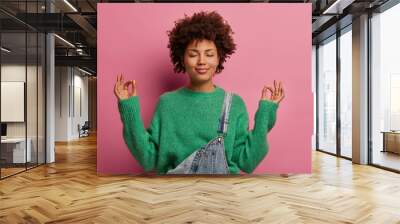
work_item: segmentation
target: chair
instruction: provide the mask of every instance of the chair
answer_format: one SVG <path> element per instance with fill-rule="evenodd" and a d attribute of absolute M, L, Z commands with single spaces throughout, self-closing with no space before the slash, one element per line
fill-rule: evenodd
<path fill-rule="evenodd" d="M 85 137 L 89 136 L 89 132 L 90 126 L 89 121 L 85 121 L 84 125 L 80 127 L 80 124 L 78 124 L 78 126 L 79 138 L 84 137 Z"/>

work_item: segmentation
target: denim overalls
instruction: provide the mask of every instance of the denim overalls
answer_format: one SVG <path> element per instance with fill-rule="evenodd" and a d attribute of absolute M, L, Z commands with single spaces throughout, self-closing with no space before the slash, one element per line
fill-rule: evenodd
<path fill-rule="evenodd" d="M 229 174 L 229 171 L 225 154 L 224 139 L 227 133 L 229 113 L 232 99 L 232 93 L 225 93 L 224 101 L 221 114 L 218 131 L 218 135 L 202 147 L 194 152 L 177 166 L 176 168 L 168 171 L 167 174 Z"/>

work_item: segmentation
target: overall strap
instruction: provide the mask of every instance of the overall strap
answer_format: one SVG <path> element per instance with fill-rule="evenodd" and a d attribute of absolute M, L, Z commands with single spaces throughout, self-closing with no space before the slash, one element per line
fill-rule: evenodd
<path fill-rule="evenodd" d="M 225 93 L 224 102 L 223 104 L 221 116 L 219 120 L 220 121 L 219 126 L 218 132 L 223 134 L 225 136 L 227 132 L 228 125 L 228 121 L 231 104 L 233 94 L 231 93 Z"/>

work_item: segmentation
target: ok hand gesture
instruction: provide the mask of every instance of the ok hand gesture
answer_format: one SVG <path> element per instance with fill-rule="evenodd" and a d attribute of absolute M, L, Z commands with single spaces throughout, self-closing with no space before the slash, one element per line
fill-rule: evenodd
<path fill-rule="evenodd" d="M 261 100 L 268 100 L 272 102 L 279 104 L 281 100 L 282 101 L 285 95 L 284 96 L 284 92 L 282 82 L 279 81 L 279 84 L 278 82 L 274 80 L 274 88 L 273 88 L 269 86 L 264 86 L 262 93 Z M 270 96 L 268 95 L 268 91 L 271 92 Z"/>
<path fill-rule="evenodd" d="M 120 100 L 124 99 L 128 99 L 131 96 L 136 96 L 136 85 L 135 80 L 130 80 L 124 83 L 123 79 L 122 74 L 118 75 L 117 76 L 117 80 L 114 87 L 114 92 L 118 99 Z M 133 92 L 129 93 L 129 86 L 132 85 L 132 91 Z"/>

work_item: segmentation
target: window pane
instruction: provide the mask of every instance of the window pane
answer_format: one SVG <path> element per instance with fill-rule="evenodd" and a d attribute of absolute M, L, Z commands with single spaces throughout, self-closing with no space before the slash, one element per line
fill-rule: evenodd
<path fill-rule="evenodd" d="M 349 31 L 340 36 L 340 69 L 341 67 L 340 76 L 340 109 L 341 131 L 341 155 L 351 158 L 352 156 L 352 34 L 350 29 Z"/>
<path fill-rule="evenodd" d="M 27 82 L 26 80 L 27 88 L 27 109 L 27 138 L 30 143 L 30 150 L 31 152 L 29 156 L 31 157 L 28 161 L 27 166 L 29 168 L 37 165 L 37 115 L 38 117 L 37 110 L 37 72 L 38 74 L 37 65 L 38 58 L 37 55 L 37 32 L 27 32 L 27 49 L 28 47 L 27 56 Z"/>
<path fill-rule="evenodd" d="M 372 24 L 372 89 L 372 131 L 372 163 L 398 170 L 400 170 L 400 113 L 399 109 L 400 89 L 400 66 L 398 53 L 400 52 L 400 34 L 398 31 L 398 24 L 400 20 L 400 5 L 397 5 L 392 8 L 380 14 L 375 14 L 371 20 Z"/>
<path fill-rule="evenodd" d="M 45 61 L 46 57 L 45 50 L 45 34 L 39 32 L 38 39 L 38 61 L 39 59 L 38 66 L 38 122 L 38 164 L 42 164 L 45 163 L 45 80 Z"/>
<path fill-rule="evenodd" d="M 318 130 L 318 145 L 319 149 L 332 153 L 336 153 L 336 41 L 334 36 L 331 41 L 319 46 L 318 51 L 318 93 L 318 111 L 319 119 Z"/>
<path fill-rule="evenodd" d="M 26 143 L 26 131 L 25 108 L 26 73 L 26 32 L 9 32 L 1 34 L 1 48 L 7 50 L 1 50 L 1 108 L 1 122 L 3 130 L 1 144 L 1 178 L 20 172 L 25 170 L 25 162 L 30 160 L 30 142 Z M 26 148 L 28 145 L 28 151 Z"/>

